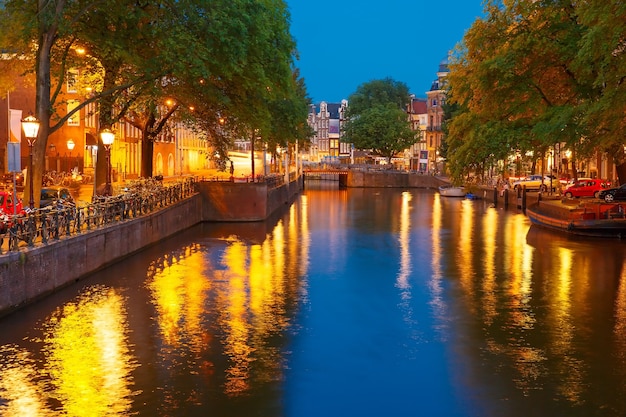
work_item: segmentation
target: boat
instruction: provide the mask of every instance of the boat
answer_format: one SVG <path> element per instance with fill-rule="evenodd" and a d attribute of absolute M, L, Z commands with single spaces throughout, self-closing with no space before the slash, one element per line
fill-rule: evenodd
<path fill-rule="evenodd" d="M 554 230 L 572 235 L 596 237 L 626 238 L 626 203 L 607 203 L 600 201 L 589 202 L 571 206 L 558 200 L 543 200 L 526 207 L 526 214 L 532 225 Z"/>
<path fill-rule="evenodd" d="M 465 197 L 466 193 L 464 187 L 460 186 L 455 186 L 449 185 L 447 186 L 441 186 L 439 187 L 439 191 L 440 195 L 447 197 Z"/>

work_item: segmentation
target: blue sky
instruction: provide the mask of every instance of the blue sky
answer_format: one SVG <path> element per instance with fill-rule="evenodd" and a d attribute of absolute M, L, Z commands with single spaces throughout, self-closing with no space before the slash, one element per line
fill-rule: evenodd
<path fill-rule="evenodd" d="M 321 101 L 339 102 L 354 92 L 359 85 L 369 81 L 388 77 L 407 84 L 411 93 L 423 98 L 436 76 L 439 63 L 462 38 L 465 32 L 483 11 L 482 0 L 342 0 L 330 2 L 303 0 L 285 0 L 291 12 L 291 32 L 296 41 L 300 59 L 296 62 L 305 80 L 309 96 L 315 104 Z"/>

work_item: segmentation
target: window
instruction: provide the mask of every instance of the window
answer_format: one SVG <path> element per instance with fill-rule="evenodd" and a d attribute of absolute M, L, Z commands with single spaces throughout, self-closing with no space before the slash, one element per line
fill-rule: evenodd
<path fill-rule="evenodd" d="M 432 102 L 432 106 L 435 107 L 437 106 L 437 99 L 433 99 Z"/>
<path fill-rule="evenodd" d="M 70 93 L 76 93 L 77 91 L 78 76 L 79 74 L 77 69 L 70 69 L 67 73 L 67 92 Z"/>
<path fill-rule="evenodd" d="M 68 120 L 67 122 L 68 126 L 80 126 L 80 111 L 78 111 L 72 115 Z M 68 100 L 67 105 L 67 114 L 68 114 L 76 108 L 80 103 L 78 100 Z"/>

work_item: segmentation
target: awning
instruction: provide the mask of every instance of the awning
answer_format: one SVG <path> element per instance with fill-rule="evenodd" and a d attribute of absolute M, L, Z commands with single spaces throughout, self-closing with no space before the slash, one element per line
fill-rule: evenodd
<path fill-rule="evenodd" d="M 86 131 L 86 136 L 85 141 L 86 147 L 93 146 L 97 146 L 98 144 L 96 137 L 91 133 L 87 132 Z"/>

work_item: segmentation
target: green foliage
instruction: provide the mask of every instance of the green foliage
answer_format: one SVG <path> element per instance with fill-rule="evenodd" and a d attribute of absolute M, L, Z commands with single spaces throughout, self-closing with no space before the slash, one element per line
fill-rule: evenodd
<path fill-rule="evenodd" d="M 450 65 L 448 102 L 459 105 L 462 111 L 449 122 L 448 135 L 450 163 L 460 165 L 451 169 L 459 172 L 470 166 L 480 165 L 493 156 L 505 160 L 508 154 L 496 151 L 503 148 L 507 153 L 534 151 L 534 158 L 542 157 L 551 146 L 563 143 L 580 157 L 589 155 L 598 148 L 617 149 L 624 143 L 626 89 L 626 49 L 624 45 L 624 22 L 626 18 L 626 6 L 618 0 L 594 0 L 583 2 L 564 0 L 533 2 L 504 2 L 493 0 L 485 4 L 485 17 L 476 20 L 458 47 Z"/>
<path fill-rule="evenodd" d="M 371 107 L 364 110 L 357 116 L 349 120 L 344 129 L 344 139 L 354 144 L 358 149 L 371 149 L 376 153 L 387 158 L 389 160 L 397 153 L 409 147 L 417 141 L 415 133 L 411 130 L 408 122 L 406 113 L 392 102 L 385 104 L 375 104 Z"/>
<path fill-rule="evenodd" d="M 44 122 L 39 138 L 44 138 L 63 125 L 71 114 L 65 115 L 66 101 L 61 90 L 68 69 L 76 67 L 81 70 L 79 83 L 85 98 L 76 111 L 93 101 L 99 104 L 100 126 L 110 126 L 121 120 L 129 121 L 150 135 L 142 142 L 148 142 L 167 125 L 166 117 L 185 121 L 214 142 L 216 148 L 223 149 L 233 136 L 246 137 L 257 131 L 280 142 L 305 137 L 310 133 L 302 128 L 306 123 L 306 95 L 303 84 L 294 79 L 294 57 L 295 43 L 289 32 L 289 14 L 284 0 L 182 0 L 174 2 L 130 2 L 126 0 L 83 1 L 48 3 L 25 3 L 21 0 L 3 0 L 0 9 L 0 49 L 15 52 L 15 59 L 3 62 L 2 70 L 10 64 L 21 65 L 23 71 L 37 74 L 37 117 Z M 37 140 L 34 157 L 35 177 L 40 173 L 46 146 L 46 140 Z M 163 112 L 160 108 L 166 99 L 175 101 L 177 112 Z M 0 84 L 9 86 L 11 80 L 0 77 Z M 80 56 L 75 53 L 79 46 L 88 53 Z M 46 4 L 45 10 L 37 10 L 37 5 Z M 282 114 L 270 106 L 280 106 Z"/>
<path fill-rule="evenodd" d="M 348 115 L 358 115 L 378 104 L 392 104 L 401 109 L 405 109 L 410 101 L 408 86 L 404 83 L 396 81 L 390 78 L 386 78 L 379 80 L 374 80 L 360 85 L 355 92 L 349 98 L 349 102 Z"/>
<path fill-rule="evenodd" d="M 344 140 L 353 143 L 358 149 L 372 149 L 376 154 L 386 157 L 389 162 L 395 154 L 409 147 L 417 141 L 418 137 L 410 128 L 410 124 L 406 111 L 410 98 L 406 84 L 387 78 L 382 80 L 376 80 L 360 85 L 355 92 L 349 98 L 350 105 L 347 112 L 348 119 L 343 128 Z"/>

